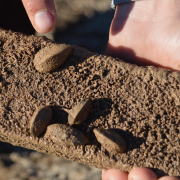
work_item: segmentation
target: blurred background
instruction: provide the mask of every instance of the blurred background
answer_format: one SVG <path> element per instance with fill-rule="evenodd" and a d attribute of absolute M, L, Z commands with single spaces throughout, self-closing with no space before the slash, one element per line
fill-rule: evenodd
<path fill-rule="evenodd" d="M 58 22 L 56 28 L 49 33 L 45 34 L 48 38 L 60 43 L 65 43 L 79 46 L 100 54 L 104 54 L 108 40 L 109 28 L 115 11 L 110 8 L 110 0 L 55 0 L 58 17 Z M 78 163 L 69 161 L 62 158 L 55 157 L 30 150 L 14 146 L 0 141 L 0 179 L 5 180 L 101 180 L 101 170 L 99 169 L 88 167 Z M 0 0 L 0 27 L 4 29 L 23 33 L 25 34 L 41 36 L 42 34 L 35 32 L 27 16 L 23 6 L 21 0 Z"/>

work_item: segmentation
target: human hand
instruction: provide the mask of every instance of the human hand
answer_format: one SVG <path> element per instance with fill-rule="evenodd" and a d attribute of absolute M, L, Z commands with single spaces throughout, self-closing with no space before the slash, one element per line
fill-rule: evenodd
<path fill-rule="evenodd" d="M 52 0 L 22 0 L 24 6 L 31 22 L 36 31 L 40 33 L 46 33 L 50 31 L 55 27 L 57 20 L 56 9 L 55 11 L 54 1 Z"/>
<path fill-rule="evenodd" d="M 179 13 L 180 9 L 180 1 L 178 0 L 173 1 L 171 0 L 158 1 L 156 0 L 147 1 L 139 1 L 120 4 L 116 8 L 116 12 L 110 29 L 109 42 L 107 47 L 106 54 L 114 57 L 118 57 L 130 63 L 141 65 L 152 65 L 164 67 L 180 71 L 180 31 L 180 17 Z"/>
<path fill-rule="evenodd" d="M 132 2 L 121 4 L 116 7 L 116 12 L 110 28 L 109 40 L 106 51 L 106 55 L 119 58 L 133 64 L 142 65 L 151 65 L 164 67 L 180 71 L 180 30 L 180 17 L 179 13 L 180 5 L 180 1 L 177 0 L 173 1 L 169 0 L 163 1 L 152 0 L 150 1 L 140 1 Z M 112 169 L 102 172 L 102 180 L 157 180 L 157 177 L 154 172 L 146 168 L 137 168 L 132 170 L 128 173 Z M 178 178 L 169 176 L 164 176 L 166 177 L 159 178 L 159 180 L 179 180 Z"/>
<path fill-rule="evenodd" d="M 146 168 L 136 168 L 132 170 L 131 169 L 130 173 L 128 173 L 114 169 L 110 169 L 106 171 L 102 171 L 102 180 L 180 180 L 180 179 L 175 177 L 169 176 L 165 176 L 158 179 L 155 173 L 152 171 Z"/>

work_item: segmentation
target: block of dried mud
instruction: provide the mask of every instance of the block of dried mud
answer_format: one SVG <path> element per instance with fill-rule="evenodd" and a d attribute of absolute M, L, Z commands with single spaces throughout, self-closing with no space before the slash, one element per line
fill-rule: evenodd
<path fill-rule="evenodd" d="M 64 124 L 53 124 L 49 126 L 48 125 L 47 130 L 45 136 L 50 138 L 50 139 L 56 143 L 61 144 L 66 146 L 70 146 L 83 145 L 87 144 L 88 140 L 81 132 L 74 128 Z"/>
<path fill-rule="evenodd" d="M 46 130 L 47 126 L 51 123 L 52 117 L 52 111 L 50 107 L 46 106 L 40 106 L 34 113 L 30 122 L 30 131 L 31 135 L 36 136 L 38 136 Z"/>
<path fill-rule="evenodd" d="M 44 73 L 47 73 L 55 70 L 64 63 L 64 62 L 68 57 L 70 54 L 72 50 L 72 46 L 71 45 L 61 44 L 54 44 L 50 46 L 47 46 L 39 51 L 35 56 L 34 61 L 34 65 L 37 71 Z"/>
<path fill-rule="evenodd" d="M 100 129 L 95 128 L 94 130 L 93 128 L 93 131 L 98 141 L 106 150 L 115 154 L 116 153 L 123 153 L 126 149 L 126 143 L 124 139 L 117 133 L 112 130 Z"/>
<path fill-rule="evenodd" d="M 79 125 L 83 123 L 87 118 L 92 107 L 92 100 L 90 99 L 86 99 L 80 102 L 69 112 L 68 121 L 70 125 Z"/>
<path fill-rule="evenodd" d="M 16 33 L 1 31 L 0 33 L 1 47 L 0 65 L 1 71 L 7 70 L 5 74 L 0 75 L 0 81 L 5 81 L 6 85 L 0 89 L 0 140 L 8 142 L 14 145 L 32 149 L 45 153 L 47 153 L 98 168 L 107 169 L 114 168 L 129 172 L 134 167 L 143 167 L 150 168 L 160 177 L 167 174 L 174 176 L 180 176 L 179 160 L 180 158 L 180 135 L 179 131 L 180 123 L 180 73 L 149 66 L 145 67 L 140 67 L 126 63 L 118 59 L 101 55 L 94 54 L 80 47 L 73 46 L 73 51 L 66 62 L 66 68 L 51 74 L 38 73 L 29 59 L 34 58 L 35 54 L 40 47 L 44 47 L 51 44 L 50 41 L 41 37 L 27 36 Z M 33 113 L 34 104 L 54 104 L 54 108 L 53 123 L 67 123 L 66 114 L 60 110 L 60 106 L 74 107 L 74 100 L 80 102 L 82 97 L 90 97 L 93 99 L 108 99 L 112 101 L 111 106 L 100 101 L 93 102 L 93 109 L 92 113 L 78 130 L 89 138 L 88 144 L 84 146 L 62 146 L 46 138 L 31 138 L 28 133 L 26 127 L 29 121 L 27 115 Z M 94 127 L 108 129 L 121 129 L 123 138 L 127 140 L 125 153 L 120 153 L 112 154 L 104 152 L 103 146 L 95 144 L 97 140 L 94 134 L 90 129 Z"/>

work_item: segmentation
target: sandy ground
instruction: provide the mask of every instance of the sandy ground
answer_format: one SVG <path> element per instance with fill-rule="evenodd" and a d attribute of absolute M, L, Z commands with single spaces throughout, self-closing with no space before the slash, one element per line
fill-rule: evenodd
<path fill-rule="evenodd" d="M 48 37 L 55 40 L 56 42 L 76 45 L 87 48 L 88 50 L 96 52 L 100 54 L 104 54 L 108 38 L 109 27 L 113 16 L 114 10 L 110 10 L 110 0 L 98 0 L 100 1 L 92 0 L 56 0 L 55 2 L 58 14 L 58 23 L 56 27 L 52 32 L 47 34 L 47 38 Z M 6 180 L 27 180 L 25 179 L 34 180 L 77 180 L 101 180 L 101 170 L 93 168 L 88 167 L 77 163 L 68 161 L 62 158 L 59 158 L 44 154 L 9 145 L 10 144 L 0 143 L 0 169 L 1 179 Z"/>

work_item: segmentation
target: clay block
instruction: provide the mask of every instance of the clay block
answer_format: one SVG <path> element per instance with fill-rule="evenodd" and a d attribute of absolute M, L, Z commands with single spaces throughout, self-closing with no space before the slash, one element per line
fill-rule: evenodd
<path fill-rule="evenodd" d="M 43 74 L 35 70 L 33 63 L 35 54 L 44 47 L 51 46 L 54 42 L 42 37 L 27 36 L 2 30 L 0 32 L 1 49 L 0 64 L 0 81 L 5 81 L 7 85 L 0 87 L 0 140 L 4 141 L 20 146 L 62 157 L 88 165 L 103 169 L 116 168 L 125 171 L 129 171 L 136 166 L 151 168 L 159 176 L 166 174 L 176 176 L 180 176 L 179 164 L 180 162 L 180 95 L 180 73 L 168 70 L 149 66 L 147 67 L 140 67 L 126 63 L 118 59 L 96 54 L 74 45 L 70 55 L 62 65 L 54 72 Z M 87 98 L 91 98 L 93 102 L 91 112 L 84 123 L 76 128 L 89 139 L 88 144 L 68 147 L 54 142 L 45 137 L 31 137 L 29 126 L 29 122 L 37 106 L 44 105 L 52 106 L 53 115 L 52 124 L 68 124 L 67 113 L 60 108 L 64 107 L 71 108 L 75 103 Z M 104 149 L 97 141 L 93 132 L 93 128 L 112 129 L 122 136 L 126 143 L 126 151 L 123 153 L 118 153 L 113 156 Z"/>

